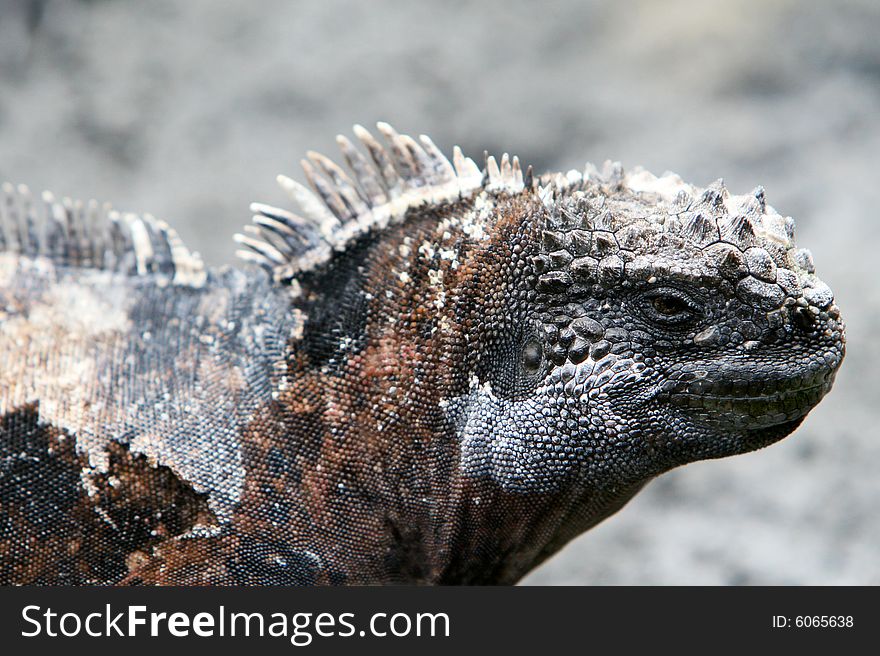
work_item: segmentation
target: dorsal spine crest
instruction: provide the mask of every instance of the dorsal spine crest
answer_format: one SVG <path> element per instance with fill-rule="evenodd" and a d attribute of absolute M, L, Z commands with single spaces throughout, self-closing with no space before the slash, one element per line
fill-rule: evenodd
<path fill-rule="evenodd" d="M 94 199 L 85 203 L 64 197 L 60 202 L 48 191 L 41 193 L 41 202 L 35 203 L 29 189 L 24 185 L 5 183 L 2 187 L 2 201 L 0 205 L 0 251 L 14 253 L 29 258 L 45 257 L 62 266 L 90 268 L 140 276 L 153 275 L 159 283 L 198 287 L 204 284 L 207 275 L 204 264 L 199 254 L 188 249 L 175 231 L 166 223 L 148 214 L 119 213 L 108 204 L 99 205 Z"/>

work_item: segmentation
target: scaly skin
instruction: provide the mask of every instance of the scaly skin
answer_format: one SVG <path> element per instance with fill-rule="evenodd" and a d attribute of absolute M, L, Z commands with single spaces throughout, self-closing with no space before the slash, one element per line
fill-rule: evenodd
<path fill-rule="evenodd" d="M 207 272 L 168 229 L 148 219 L 107 219 L 112 229 L 98 237 L 74 218 L 45 221 L 44 236 L 31 240 L 27 208 L 14 212 L 21 195 L 10 193 L 0 266 L 0 299 L 6 309 L 0 334 L 0 423 L 1 580 L 16 583 L 276 584 L 347 583 L 513 583 L 573 538 L 621 508 L 648 481 L 675 466 L 759 449 L 788 435 L 829 390 L 844 354 L 844 327 L 830 289 L 815 276 L 811 256 L 793 243 L 793 223 L 765 203 L 762 190 L 734 197 L 719 182 L 700 190 L 670 174 L 661 178 L 615 166 L 534 178 L 514 161 L 488 158 L 483 172 L 457 152 L 453 167 L 425 137 L 417 142 L 380 123 L 387 147 L 359 127 L 355 130 L 371 161 L 340 137 L 348 173 L 314 152 L 304 164 L 314 194 L 282 177 L 306 217 L 256 204 L 255 224 L 239 240 L 262 270 Z"/>

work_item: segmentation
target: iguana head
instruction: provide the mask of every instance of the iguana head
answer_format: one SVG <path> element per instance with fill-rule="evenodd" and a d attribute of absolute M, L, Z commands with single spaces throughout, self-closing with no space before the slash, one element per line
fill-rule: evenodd
<path fill-rule="evenodd" d="M 478 360 L 460 420 L 466 467 L 491 476 L 511 490 L 550 490 L 571 475 L 601 484 L 644 479 L 678 465 L 701 459 L 722 457 L 761 448 L 791 433 L 830 388 L 844 353 L 844 328 L 830 288 L 815 275 L 810 252 L 794 246 L 794 222 L 766 205 L 762 188 L 743 196 L 731 195 L 720 181 L 700 190 L 671 174 L 658 178 L 640 169 L 629 173 L 609 164 L 602 174 L 594 169 L 542 178 L 527 201 L 497 196 L 492 210 L 509 216 L 498 224 L 508 237 L 484 252 L 484 280 L 471 291 L 486 298 L 473 304 L 478 326 L 484 327 L 471 347 Z"/>

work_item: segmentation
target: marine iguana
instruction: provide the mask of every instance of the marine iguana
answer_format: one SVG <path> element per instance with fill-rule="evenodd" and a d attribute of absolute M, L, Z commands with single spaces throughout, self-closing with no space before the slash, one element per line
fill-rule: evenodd
<path fill-rule="evenodd" d="M 844 354 L 844 326 L 830 289 L 816 277 L 810 252 L 794 246 L 794 222 L 766 204 L 763 189 L 733 196 L 720 180 L 700 189 L 669 172 L 660 177 L 616 164 L 536 177 L 515 158 L 487 156 L 482 170 L 456 147 L 451 163 L 426 136 L 413 139 L 380 122 L 384 144 L 356 125 L 357 146 L 338 136 L 345 169 L 315 152 L 302 162 L 308 187 L 279 175 L 298 213 L 255 203 L 253 221 L 237 239 L 248 268 L 208 269 L 163 221 L 51 197 L 33 203 L 26 188 L 4 187 L 0 252 L 0 579 L 5 584 L 236 584 L 513 583 L 572 539 L 621 508 L 648 480 L 680 464 L 756 450 L 789 435 L 830 388 Z"/>

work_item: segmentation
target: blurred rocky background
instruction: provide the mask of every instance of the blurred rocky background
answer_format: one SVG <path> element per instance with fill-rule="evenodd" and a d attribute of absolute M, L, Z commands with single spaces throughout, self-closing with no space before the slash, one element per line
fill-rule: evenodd
<path fill-rule="evenodd" d="M 510 151 L 539 170 L 581 167 L 586 160 L 616 159 L 661 173 L 668 168 L 701 185 L 723 176 L 732 190 L 742 193 L 761 183 L 771 204 L 797 219 L 800 243 L 813 249 L 819 273 L 834 289 L 848 323 L 849 353 L 834 390 L 791 438 L 764 451 L 728 460 L 690 465 L 658 479 L 615 517 L 578 539 L 524 581 L 538 584 L 880 584 L 880 219 L 880 4 L 876 0 L 827 2 L 678 0 L 535 2 L 292 2 L 0 0 L 0 178 L 67 195 L 112 200 L 119 209 L 151 212 L 175 225 L 189 245 L 215 264 L 233 262 L 230 235 L 249 219 L 249 201 L 285 202 L 273 183 L 276 172 L 294 173 L 305 150 L 334 151 L 333 136 L 353 124 L 387 120 L 404 132 L 429 134 L 448 152 L 456 142 L 471 156 Z"/>

